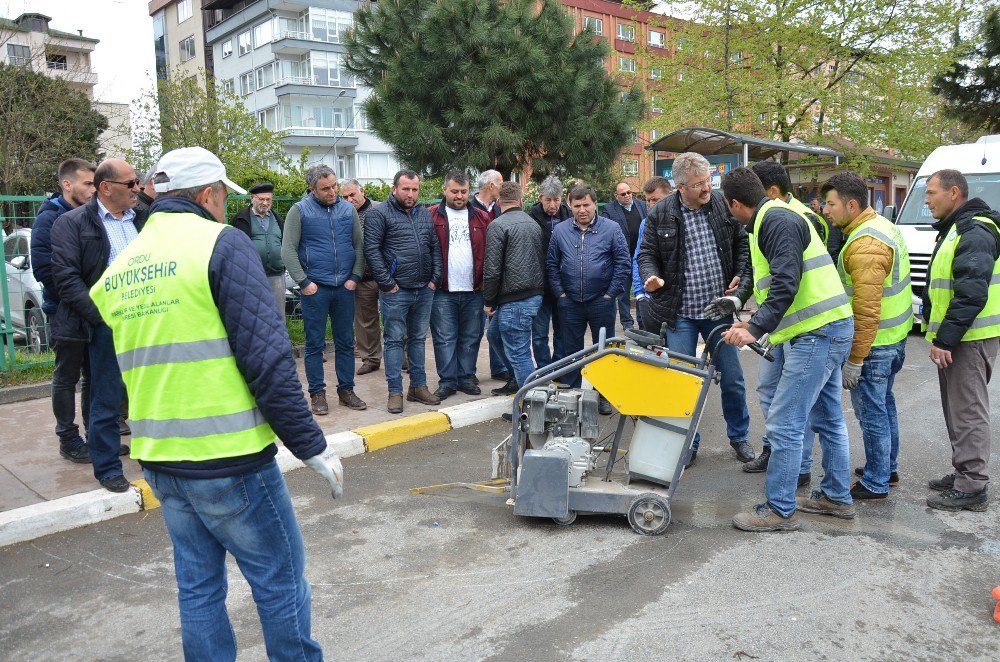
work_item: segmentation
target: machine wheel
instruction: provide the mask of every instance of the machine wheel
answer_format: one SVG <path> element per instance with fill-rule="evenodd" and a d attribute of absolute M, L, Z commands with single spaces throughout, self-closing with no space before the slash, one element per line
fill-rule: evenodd
<path fill-rule="evenodd" d="M 661 496 L 653 493 L 639 495 L 632 503 L 627 514 L 628 521 L 633 530 L 640 534 L 652 536 L 659 535 L 665 532 L 671 520 L 671 513 L 668 501 Z"/>
<path fill-rule="evenodd" d="M 577 517 L 577 511 L 570 510 L 566 517 L 560 518 L 551 518 L 555 523 L 561 526 L 568 526 L 574 523 Z"/>
<path fill-rule="evenodd" d="M 42 311 L 36 308 L 30 308 L 27 315 L 26 334 L 26 342 L 29 352 L 35 354 L 39 353 L 48 347 L 49 343 L 45 319 Z"/>

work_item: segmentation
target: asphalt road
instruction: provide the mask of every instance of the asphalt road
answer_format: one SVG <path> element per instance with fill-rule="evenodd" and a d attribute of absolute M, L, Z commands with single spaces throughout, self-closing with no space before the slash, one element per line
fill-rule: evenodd
<path fill-rule="evenodd" d="M 515 517 L 501 497 L 464 490 L 435 495 L 409 495 L 409 487 L 487 478 L 490 448 L 506 434 L 502 423 L 493 422 L 346 460 L 347 497 L 333 503 L 320 478 L 304 468 L 287 475 L 306 541 L 309 577 L 313 585 L 313 631 L 329 659 L 356 660 L 677 660 L 997 660 L 1000 649 L 1000 626 L 992 621 L 991 587 L 1000 584 L 1000 502 L 984 513 L 944 513 L 926 509 L 926 480 L 949 471 L 949 454 L 934 373 L 923 340 L 911 336 L 906 367 L 897 380 L 902 439 L 901 483 L 884 502 L 858 504 L 859 518 L 850 522 L 806 515 L 802 532 L 782 534 L 746 534 L 730 527 L 732 514 L 762 499 L 763 476 L 743 474 L 725 439 L 717 392 L 710 395 L 698 463 L 685 474 L 673 501 L 673 521 L 664 537 L 650 538 L 634 534 L 622 517 L 581 517 L 570 527 Z M 180 659 L 179 630 L 171 550 L 159 511 L 151 511 L 0 550 L 0 660 Z M 259 624 L 248 587 L 231 562 L 229 605 L 243 661 L 265 658 Z M 848 410 L 854 460 L 864 457 L 857 424 Z M 744 352 L 748 383 L 753 387 L 757 356 Z M 749 394 L 755 436 L 762 428 L 753 390 Z M 993 411 L 1000 409 L 1000 398 L 993 387 Z"/>

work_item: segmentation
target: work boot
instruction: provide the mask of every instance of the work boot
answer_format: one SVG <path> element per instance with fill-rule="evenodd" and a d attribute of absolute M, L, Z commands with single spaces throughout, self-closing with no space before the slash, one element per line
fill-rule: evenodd
<path fill-rule="evenodd" d="M 742 471 L 749 473 L 761 473 L 766 471 L 771 452 L 771 446 L 764 446 L 760 455 L 751 461 L 745 463 L 742 467 Z"/>
<path fill-rule="evenodd" d="M 78 437 L 67 442 L 60 441 L 60 447 L 59 452 L 61 456 L 75 463 L 84 464 L 88 464 L 92 462 L 86 442 L 82 438 Z"/>
<path fill-rule="evenodd" d="M 614 409 L 611 404 L 607 399 L 600 395 L 599 404 L 599 414 L 604 415 L 610 415 L 614 413 Z"/>
<path fill-rule="evenodd" d="M 119 416 L 119 432 L 120 436 L 130 436 L 132 433 L 130 427 L 127 422 L 125 416 Z"/>
<path fill-rule="evenodd" d="M 431 393 L 426 385 L 415 387 L 411 386 L 407 393 L 406 400 L 412 402 L 418 402 L 427 405 L 440 405 L 441 399 Z"/>
<path fill-rule="evenodd" d="M 885 499 L 888 495 L 888 493 L 876 493 L 870 490 L 859 481 L 853 484 L 850 490 L 852 500 L 870 500 Z"/>
<path fill-rule="evenodd" d="M 131 485 L 125 477 L 120 474 L 99 479 L 99 482 L 104 488 L 112 492 L 121 493 L 128 491 L 130 489 Z"/>
<path fill-rule="evenodd" d="M 439 386 L 439 388 L 432 394 L 440 400 L 438 401 L 443 401 L 452 395 L 456 394 L 457 390 L 449 387 Z"/>
<path fill-rule="evenodd" d="M 890 477 L 888 483 L 890 485 L 895 485 L 899 483 L 899 478 L 898 473 L 894 471 L 895 472 L 891 472 Z M 856 467 L 854 471 L 855 475 L 859 477 L 863 477 L 864 473 L 864 467 Z"/>
<path fill-rule="evenodd" d="M 378 370 L 381 364 L 377 361 L 363 361 L 361 367 L 357 371 L 356 375 L 364 375 Z"/>
<path fill-rule="evenodd" d="M 800 473 L 797 480 L 797 485 L 796 489 L 798 489 L 809 485 L 811 481 L 811 473 Z"/>
<path fill-rule="evenodd" d="M 403 402 L 403 396 L 401 392 L 392 392 L 388 394 L 387 411 L 394 414 L 402 413 L 404 407 Z"/>
<path fill-rule="evenodd" d="M 312 412 L 317 415 L 327 415 L 329 411 L 328 403 L 327 403 L 325 390 L 321 390 L 314 393 L 310 394 L 311 406 Z"/>
<path fill-rule="evenodd" d="M 367 407 L 366 403 L 357 396 L 352 389 L 338 389 L 338 399 L 340 404 L 353 410 L 365 410 Z"/>
<path fill-rule="evenodd" d="M 952 473 L 937 479 L 929 480 L 928 487 L 933 490 L 943 492 L 954 489 L 955 475 Z"/>
<path fill-rule="evenodd" d="M 496 396 L 507 395 L 513 395 L 517 393 L 518 387 L 516 380 L 510 379 L 502 386 L 491 390 L 491 393 Z"/>
<path fill-rule="evenodd" d="M 738 460 L 743 463 L 747 463 L 753 461 L 755 458 L 755 454 L 752 445 L 746 440 L 739 441 L 731 442 L 730 443 L 736 454 Z"/>
<path fill-rule="evenodd" d="M 828 497 L 822 490 L 814 490 L 809 498 L 799 497 L 796 499 L 798 509 L 803 512 L 816 514 L 827 515 L 843 519 L 853 519 L 856 514 L 853 504 L 846 504 L 832 501 Z"/>
<path fill-rule="evenodd" d="M 458 384 L 458 391 L 470 395 L 480 395 L 482 391 L 480 387 L 477 383 L 470 382 L 465 384 Z"/>
<path fill-rule="evenodd" d="M 927 506 L 934 509 L 948 511 L 968 510 L 975 512 L 986 512 L 988 503 L 987 488 L 976 492 L 970 493 L 952 489 L 928 497 Z"/>
<path fill-rule="evenodd" d="M 754 532 L 778 532 L 799 530 L 800 524 L 797 513 L 793 513 L 789 518 L 784 518 L 777 514 L 765 503 L 755 505 L 751 512 L 737 514 L 732 520 L 734 526 L 740 530 Z"/>

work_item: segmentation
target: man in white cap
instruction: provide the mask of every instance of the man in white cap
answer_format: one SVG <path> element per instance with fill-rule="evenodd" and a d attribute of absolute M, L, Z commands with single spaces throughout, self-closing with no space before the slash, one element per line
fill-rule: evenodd
<path fill-rule="evenodd" d="M 342 494 L 342 469 L 339 458 L 327 450 L 323 433 L 310 415 L 291 353 L 288 335 L 275 307 L 257 251 L 246 234 L 224 225 L 227 188 L 246 193 L 228 179 L 220 159 L 201 147 L 189 147 L 165 153 L 154 171 L 157 195 L 144 231 L 115 259 L 89 293 L 114 334 L 115 350 L 131 401 L 133 452 L 163 510 L 164 519 L 173 544 L 185 659 L 236 659 L 236 643 L 226 608 L 226 551 L 232 554 L 253 591 L 269 659 L 322 659 L 321 647 L 310 635 L 311 589 L 304 576 L 305 550 L 287 489 L 275 459 L 278 437 L 299 458 L 329 481 L 335 498 Z"/>

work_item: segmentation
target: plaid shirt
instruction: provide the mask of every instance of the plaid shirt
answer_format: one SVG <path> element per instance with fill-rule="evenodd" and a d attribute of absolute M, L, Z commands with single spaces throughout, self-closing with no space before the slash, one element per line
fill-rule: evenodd
<path fill-rule="evenodd" d="M 725 286 L 724 278 L 714 234 L 708 222 L 709 204 L 703 205 L 699 210 L 692 210 L 682 203 L 680 207 L 684 224 L 686 257 L 684 271 L 684 285 L 679 316 L 695 319 L 704 319 L 704 307 L 714 299 L 724 294 Z"/>
<path fill-rule="evenodd" d="M 110 244 L 110 252 L 108 262 L 108 267 L 118 255 L 122 251 L 137 237 L 138 232 L 134 224 L 135 213 L 133 209 L 126 210 L 121 219 L 116 218 L 108 211 L 99 198 L 97 200 L 100 218 L 107 234 Z"/>

